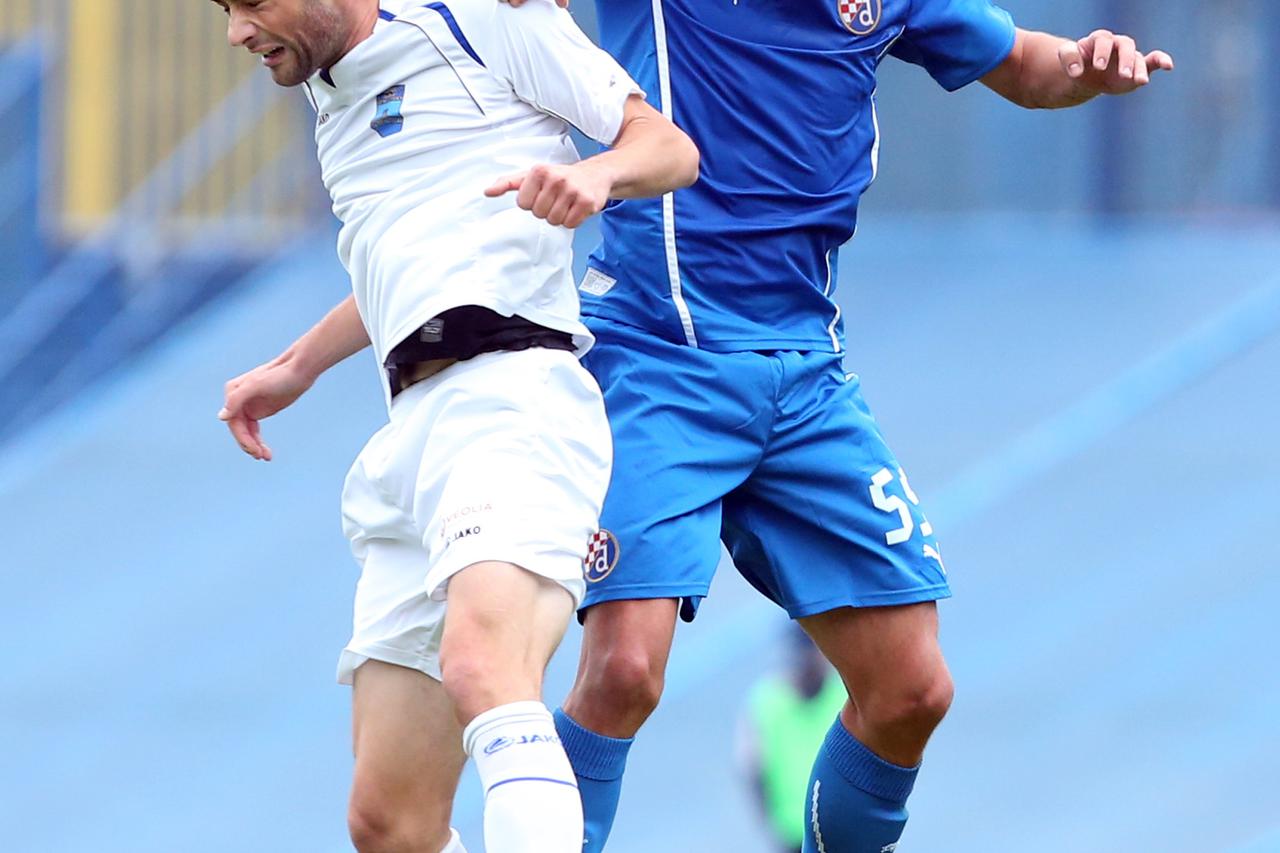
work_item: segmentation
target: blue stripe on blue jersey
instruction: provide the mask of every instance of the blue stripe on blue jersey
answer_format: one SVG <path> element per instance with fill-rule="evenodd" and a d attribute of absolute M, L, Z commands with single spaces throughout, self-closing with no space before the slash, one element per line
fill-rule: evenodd
<path fill-rule="evenodd" d="M 466 53 L 484 68 L 485 64 L 473 48 L 459 26 L 450 9 L 442 2 L 425 3 L 426 8 L 432 9 L 441 15 L 452 33 Z"/>

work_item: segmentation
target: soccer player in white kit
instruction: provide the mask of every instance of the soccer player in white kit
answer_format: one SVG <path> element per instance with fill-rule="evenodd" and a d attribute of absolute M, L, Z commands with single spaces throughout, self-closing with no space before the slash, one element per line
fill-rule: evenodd
<path fill-rule="evenodd" d="M 448 818 L 465 756 L 474 758 L 486 793 L 485 842 L 490 853 L 578 853 L 583 841 L 582 814 L 574 777 L 540 695 L 543 671 L 584 591 L 583 563 L 609 480 L 612 444 L 599 387 L 576 359 L 590 344 L 570 274 L 572 229 L 609 200 L 659 195 L 693 183 L 699 155 L 687 137 L 646 104 L 637 85 L 550 0 L 536 0 L 533 16 L 484 0 L 213 0 L 229 14 L 228 40 L 257 54 L 281 86 L 304 85 L 317 114 L 316 137 L 323 176 L 342 224 L 338 252 L 352 279 L 353 294 L 277 358 L 229 382 L 222 417 L 246 454 L 269 461 L 258 421 L 290 405 L 330 366 L 371 344 L 382 371 L 390 418 L 352 465 L 343 492 L 344 526 L 362 571 L 356 594 L 353 636 L 339 659 L 339 680 L 353 684 L 355 770 L 348 825 L 358 850 L 433 853 L 464 849 Z M 568 135 L 570 123 L 612 149 L 581 162 Z"/>

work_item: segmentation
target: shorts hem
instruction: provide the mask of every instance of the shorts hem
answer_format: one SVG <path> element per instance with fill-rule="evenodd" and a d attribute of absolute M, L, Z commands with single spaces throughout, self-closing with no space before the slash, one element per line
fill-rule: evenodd
<path fill-rule="evenodd" d="M 431 599 L 437 601 L 447 600 L 446 588 L 452 577 L 471 566 L 487 562 L 507 563 L 558 585 L 566 590 L 573 598 L 575 610 L 580 607 L 585 597 L 584 581 L 580 572 L 574 576 L 567 576 L 564 571 L 552 571 L 549 565 L 556 561 L 545 556 L 530 560 L 527 554 L 522 558 L 512 554 L 504 554 L 496 551 L 476 549 L 475 553 L 459 552 L 457 556 L 449 555 L 439 560 L 428 573 L 425 590 Z M 582 565 L 582 558 L 576 558 L 574 567 Z M 566 555 L 564 559 L 574 559 L 573 555 Z"/>
<path fill-rule="evenodd" d="M 861 596 L 846 595 L 823 599 L 817 601 L 783 605 L 790 618 L 796 619 L 804 618 L 844 607 L 862 608 L 896 606 L 943 600 L 953 596 L 948 584 L 941 584 L 929 587 Z"/>
<path fill-rule="evenodd" d="M 355 670 L 369 660 L 395 665 L 420 672 L 436 681 L 442 681 L 439 659 L 416 654 L 383 643 L 375 642 L 366 644 L 350 645 L 344 648 L 340 654 L 337 676 L 338 684 L 353 685 Z"/>
<path fill-rule="evenodd" d="M 710 584 L 696 583 L 685 583 L 672 585 L 650 584 L 612 585 L 593 594 L 593 589 L 590 585 L 579 609 L 580 613 L 597 604 L 620 600 L 647 600 L 671 598 L 675 599 L 694 598 L 706 598 L 709 592 Z"/>

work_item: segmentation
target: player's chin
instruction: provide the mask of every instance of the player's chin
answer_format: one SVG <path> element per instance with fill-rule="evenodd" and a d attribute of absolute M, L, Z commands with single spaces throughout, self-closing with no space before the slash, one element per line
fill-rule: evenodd
<path fill-rule="evenodd" d="M 292 87 L 300 85 L 310 78 L 311 74 L 297 59 L 292 51 L 286 51 L 285 57 L 279 64 L 269 68 L 273 81 L 278 85 L 284 87 Z"/>

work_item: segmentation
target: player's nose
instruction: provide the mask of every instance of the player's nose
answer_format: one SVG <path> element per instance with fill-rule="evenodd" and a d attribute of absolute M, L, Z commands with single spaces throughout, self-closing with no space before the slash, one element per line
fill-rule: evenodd
<path fill-rule="evenodd" d="M 256 34 L 256 29 L 244 14 L 233 7 L 228 18 L 227 35 L 228 43 L 233 47 L 242 47 Z"/>

